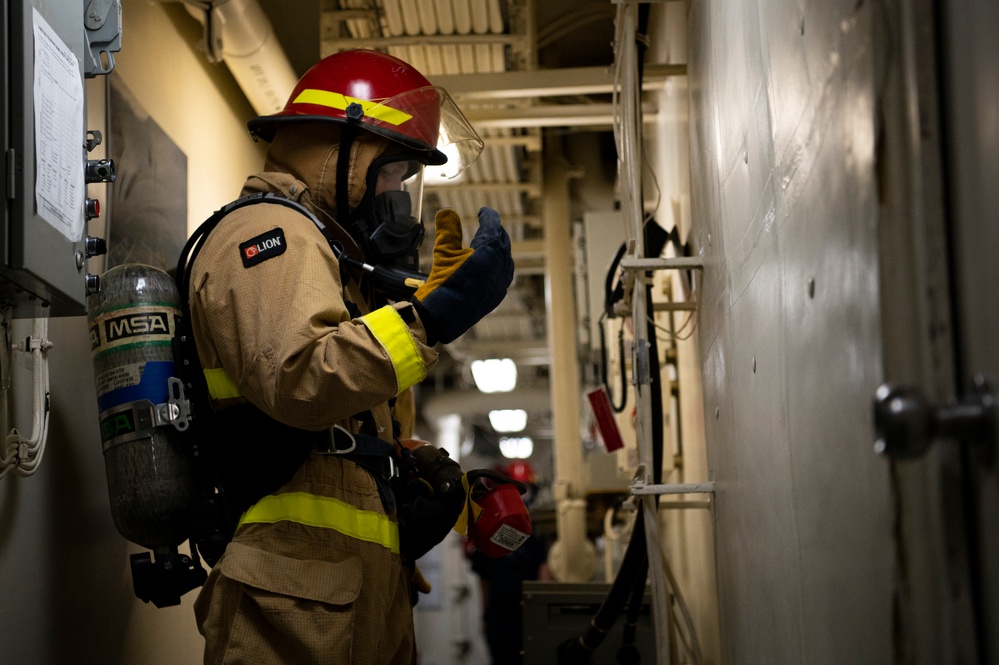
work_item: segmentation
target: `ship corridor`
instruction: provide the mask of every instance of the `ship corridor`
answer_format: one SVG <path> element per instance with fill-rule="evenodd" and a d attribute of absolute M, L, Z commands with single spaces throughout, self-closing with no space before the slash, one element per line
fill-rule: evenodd
<path fill-rule="evenodd" d="M 999 9 L 995 3 L 958 0 L 120 0 L 121 43 L 110 74 L 84 79 L 85 127 L 103 134 L 86 158 L 115 160 L 117 181 L 87 185 L 86 195 L 102 207 L 85 234 L 107 239 L 109 252 L 69 266 L 74 288 L 116 263 L 172 264 L 189 232 L 236 195 L 265 152 L 246 132 L 246 120 L 281 107 L 297 77 L 321 57 L 346 48 L 376 48 L 408 60 L 451 95 L 486 142 L 482 157 L 458 183 L 427 182 L 423 212 L 453 206 L 468 224 L 481 204 L 499 210 L 513 241 L 516 276 L 504 304 L 441 353 L 441 362 L 417 391 L 418 435 L 448 449 L 465 469 L 496 467 L 524 457 L 536 476 L 532 524 L 547 553 L 540 580 L 523 583 L 523 663 L 556 664 L 558 646 L 582 635 L 620 576 L 648 564 L 644 595 L 633 606 L 639 662 L 702 665 L 791 665 L 999 663 L 999 485 L 995 464 L 999 261 Z M 10 102 L 30 47 L 13 20 L 38 14 L 65 35 L 83 22 L 79 0 L 4 0 L 3 82 L 6 201 L 0 297 L 5 337 L 0 418 L 6 437 L 0 483 L 0 665 L 193 665 L 203 658 L 189 592 L 177 606 L 157 608 L 134 595 L 128 557 L 145 551 L 121 537 L 112 524 L 87 324 L 82 305 L 40 304 L 17 284 L 21 260 L 54 266 L 60 254 L 31 244 L 40 231 L 17 216 L 31 207 L 32 169 L 18 164 L 22 117 Z M 488 665 L 482 618 L 483 590 L 462 536 L 453 533 L 419 563 L 433 589 L 414 608 L 421 665 Z M 482 392 L 472 364 L 504 360 L 517 371 L 513 390 Z M 616 663 L 629 606 L 621 600 L 593 663 Z M 120 3 L 92 1 L 86 12 L 106 12 Z M 614 410 L 594 407 L 603 387 Z M 638 516 L 642 543 L 629 551 Z"/>

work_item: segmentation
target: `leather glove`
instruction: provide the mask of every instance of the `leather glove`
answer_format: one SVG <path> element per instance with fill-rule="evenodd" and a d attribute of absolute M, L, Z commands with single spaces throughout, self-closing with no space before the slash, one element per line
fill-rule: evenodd
<path fill-rule="evenodd" d="M 427 332 L 429 344 L 451 343 L 497 306 L 503 299 L 512 280 L 514 267 L 511 253 L 509 236 L 500 224 L 499 213 L 484 206 L 478 213 L 479 227 L 472 240 L 469 248 L 462 248 L 462 230 L 459 215 L 452 209 L 440 209 L 435 217 L 436 229 L 433 264 L 427 280 L 414 294 L 412 301 Z"/>

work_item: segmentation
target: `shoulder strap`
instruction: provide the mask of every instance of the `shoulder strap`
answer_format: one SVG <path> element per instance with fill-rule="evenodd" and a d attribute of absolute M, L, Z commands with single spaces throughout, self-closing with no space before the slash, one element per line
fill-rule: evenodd
<path fill-rule="evenodd" d="M 340 243 L 336 241 L 329 229 L 306 207 L 298 202 L 273 193 L 268 192 L 251 194 L 240 198 L 224 206 L 215 212 L 195 230 L 181 251 L 175 273 L 175 278 L 184 308 L 187 315 L 189 279 L 194 262 L 208 236 L 221 221 L 230 213 L 245 206 L 261 203 L 268 203 L 280 205 L 296 210 L 306 217 L 316 226 L 333 249 L 338 258 L 344 251 Z"/>
<path fill-rule="evenodd" d="M 272 193 L 256 193 L 238 199 L 221 208 L 201 224 L 188 240 L 180 254 L 174 278 L 178 288 L 182 312 L 174 342 L 175 366 L 192 403 L 193 425 L 187 437 L 193 453 L 200 519 L 192 526 L 191 539 L 207 562 L 213 565 L 230 539 L 239 515 L 260 498 L 274 491 L 288 481 L 313 449 L 321 449 L 325 434 L 296 429 L 273 420 L 250 404 L 231 406 L 219 413 L 213 413 L 190 322 L 189 284 L 194 263 L 208 236 L 227 215 L 241 207 L 262 203 L 281 205 L 297 211 L 310 220 L 321 232 L 341 262 L 345 252 L 327 228 L 309 209 L 297 202 Z M 372 455 L 367 447 L 361 455 Z"/>

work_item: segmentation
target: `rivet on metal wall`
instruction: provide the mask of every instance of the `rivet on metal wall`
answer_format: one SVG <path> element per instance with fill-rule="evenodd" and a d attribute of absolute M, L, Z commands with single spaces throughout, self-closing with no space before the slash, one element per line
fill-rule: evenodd
<path fill-rule="evenodd" d="M 810 278 L 808 282 L 807 291 L 808 289 L 808 294 L 809 298 L 814 298 L 815 292 L 815 278 Z"/>

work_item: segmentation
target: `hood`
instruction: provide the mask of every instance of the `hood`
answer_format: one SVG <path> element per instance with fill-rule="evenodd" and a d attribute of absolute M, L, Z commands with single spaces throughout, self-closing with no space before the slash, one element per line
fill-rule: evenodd
<path fill-rule="evenodd" d="M 301 122 L 281 127 L 270 144 L 266 157 L 265 170 L 269 172 L 280 172 L 289 174 L 306 185 L 309 202 L 316 208 L 317 214 L 325 214 L 345 227 L 349 212 L 339 216 L 336 207 L 336 177 L 340 143 L 340 128 L 332 123 L 316 122 Z M 351 211 L 361 203 L 365 193 L 368 167 L 391 145 L 389 141 L 368 132 L 360 132 L 352 144 L 349 171 L 348 198 Z"/>

